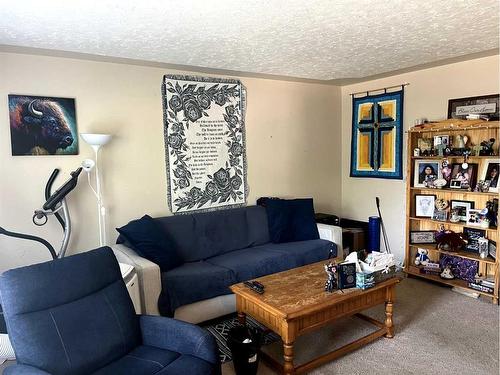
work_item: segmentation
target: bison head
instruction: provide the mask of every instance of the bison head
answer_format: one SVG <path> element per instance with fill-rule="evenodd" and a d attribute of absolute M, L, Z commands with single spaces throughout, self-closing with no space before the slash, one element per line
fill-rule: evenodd
<path fill-rule="evenodd" d="M 65 149 L 73 143 L 74 139 L 62 108 L 56 102 L 46 99 L 40 99 L 30 100 L 28 99 L 18 104 L 15 124 L 10 124 L 18 135 L 23 138 L 22 144 L 26 147 L 23 153 L 29 153 L 33 147 L 39 147 L 43 148 L 50 154 L 55 154 L 57 149 Z"/>

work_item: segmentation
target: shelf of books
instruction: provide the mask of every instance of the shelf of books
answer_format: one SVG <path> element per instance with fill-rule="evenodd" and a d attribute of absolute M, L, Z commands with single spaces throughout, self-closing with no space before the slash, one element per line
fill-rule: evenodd
<path fill-rule="evenodd" d="M 499 187 L 498 178 L 500 163 L 498 141 L 500 137 L 500 125 L 499 121 L 463 120 L 454 119 L 412 127 L 408 132 L 407 195 L 406 229 L 407 233 L 405 271 L 410 275 L 475 292 L 482 297 L 490 297 L 493 303 L 498 304 L 499 298 L 499 261 L 496 256 L 496 247 L 499 239 L 498 216 Z"/>

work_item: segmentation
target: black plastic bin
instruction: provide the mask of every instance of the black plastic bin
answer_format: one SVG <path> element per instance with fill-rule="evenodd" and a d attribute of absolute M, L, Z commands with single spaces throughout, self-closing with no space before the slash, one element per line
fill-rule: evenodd
<path fill-rule="evenodd" d="M 262 335 L 259 331 L 242 326 L 233 327 L 229 332 L 228 337 L 228 345 L 231 351 L 233 363 L 235 369 L 236 375 L 256 375 L 257 373 L 260 356 L 259 350 L 261 345 Z M 246 340 L 250 340 L 250 342 L 245 342 Z"/>

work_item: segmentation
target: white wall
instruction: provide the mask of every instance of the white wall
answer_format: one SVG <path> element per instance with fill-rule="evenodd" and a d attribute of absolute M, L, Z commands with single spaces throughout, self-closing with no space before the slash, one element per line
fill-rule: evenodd
<path fill-rule="evenodd" d="M 385 222 L 392 250 L 400 259 L 404 259 L 405 193 L 406 173 L 403 180 L 392 180 L 360 178 L 349 178 L 350 164 L 352 100 L 349 94 L 353 92 L 371 90 L 407 82 L 411 84 L 405 88 L 404 107 L 404 129 L 406 130 L 413 125 L 415 119 L 424 118 L 431 120 L 445 119 L 447 114 L 448 99 L 499 93 L 499 56 L 492 56 L 408 73 L 342 87 L 342 216 L 365 221 L 369 216 L 377 214 L 375 202 L 375 197 L 380 197 L 382 215 Z M 405 169 L 406 157 L 406 150 L 404 150 L 403 164 Z M 406 145 L 406 133 L 403 144 Z"/>
<path fill-rule="evenodd" d="M 114 228 L 146 213 L 157 216 L 170 214 L 167 208 L 161 94 L 162 75 L 175 72 L 159 68 L 9 53 L 0 53 L 0 225 L 8 229 L 37 234 L 56 244 L 62 239 L 57 221 L 53 219 L 43 228 L 35 228 L 31 221 L 32 212 L 43 203 L 43 190 L 48 177 L 54 168 L 62 168 L 61 174 L 54 186 L 59 186 L 67 177 L 69 172 L 77 168 L 83 159 L 94 156 L 92 150 L 84 142 L 80 141 L 80 156 L 11 156 L 7 95 L 12 93 L 68 97 L 76 98 L 78 132 L 104 132 L 113 134 L 113 141 L 102 149 L 102 170 L 104 174 L 104 196 L 109 211 L 108 234 L 111 244 L 116 239 Z M 266 195 L 292 197 L 313 196 L 317 211 L 340 212 L 341 171 L 335 161 L 340 159 L 340 88 L 321 84 L 301 83 L 241 77 L 248 91 L 248 104 L 246 120 L 249 195 L 248 204 L 254 204 L 257 197 Z M 68 198 L 74 226 L 69 254 L 94 248 L 98 242 L 95 202 L 86 183 L 86 178 L 83 174 L 79 185 Z M 49 259 L 47 251 L 41 246 L 0 236 L 0 272 L 6 269 Z"/>

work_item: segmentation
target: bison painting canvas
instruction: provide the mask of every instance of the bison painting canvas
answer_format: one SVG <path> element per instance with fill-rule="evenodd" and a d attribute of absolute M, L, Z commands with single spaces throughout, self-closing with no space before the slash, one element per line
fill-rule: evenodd
<path fill-rule="evenodd" d="M 75 100 L 70 98 L 63 98 L 17 95 L 8 95 L 9 107 L 12 150 L 12 155 L 78 155 L 78 143 L 76 117 Z"/>

